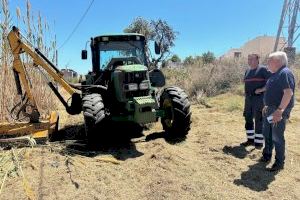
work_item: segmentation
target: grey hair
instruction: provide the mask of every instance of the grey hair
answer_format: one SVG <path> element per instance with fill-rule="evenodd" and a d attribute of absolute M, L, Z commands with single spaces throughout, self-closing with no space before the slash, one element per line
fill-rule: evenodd
<path fill-rule="evenodd" d="M 288 63 L 288 61 L 287 54 L 285 52 L 281 51 L 276 51 L 278 52 L 274 52 L 270 54 L 268 58 L 270 59 L 274 59 L 282 61 L 281 62 L 282 66 L 285 65 L 289 64 Z"/>

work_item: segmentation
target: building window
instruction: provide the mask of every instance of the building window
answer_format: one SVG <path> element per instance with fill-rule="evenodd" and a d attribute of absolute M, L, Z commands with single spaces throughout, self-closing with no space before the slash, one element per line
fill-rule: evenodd
<path fill-rule="evenodd" d="M 234 58 L 240 58 L 241 56 L 241 52 L 234 52 Z"/>

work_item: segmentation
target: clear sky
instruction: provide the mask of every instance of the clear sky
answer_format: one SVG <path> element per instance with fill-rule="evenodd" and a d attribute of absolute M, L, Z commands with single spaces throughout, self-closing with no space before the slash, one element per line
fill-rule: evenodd
<path fill-rule="evenodd" d="M 232 47 L 240 47 L 248 40 L 260 35 L 276 35 L 278 25 L 282 7 L 283 0 L 173 0 L 151 0 L 145 1 L 139 0 L 111 0 L 107 1 L 99 0 L 95 0 L 91 8 L 86 17 L 72 37 L 69 41 L 63 48 L 59 50 L 59 67 L 64 68 L 67 64 L 80 73 L 85 73 L 91 69 L 91 60 L 82 61 L 80 55 L 81 50 L 85 48 L 86 41 L 88 41 L 90 37 L 106 33 L 122 32 L 124 28 L 128 26 L 135 17 L 141 16 L 147 19 L 156 19 L 160 18 L 167 21 L 179 34 L 172 52 L 178 54 L 182 59 L 189 55 L 198 55 L 209 50 L 220 56 Z M 64 42 L 87 8 L 91 0 L 31 0 L 32 10 L 36 14 L 40 11 L 54 30 L 57 36 L 58 47 Z M 26 0 L 10 0 L 10 6 L 12 10 L 18 5 L 21 9 L 22 14 L 25 14 Z"/>

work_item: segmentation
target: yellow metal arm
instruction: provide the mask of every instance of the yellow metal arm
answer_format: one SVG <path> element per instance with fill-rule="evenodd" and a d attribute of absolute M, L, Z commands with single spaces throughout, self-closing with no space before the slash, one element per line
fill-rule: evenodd
<path fill-rule="evenodd" d="M 63 76 L 61 73 L 57 73 L 53 68 L 49 66 L 49 64 L 44 61 L 32 48 L 32 47 L 27 44 L 21 39 L 19 31 L 15 26 L 9 34 L 8 33 L 8 38 L 11 48 L 13 52 L 14 60 L 14 69 L 19 72 L 18 70 L 23 67 L 23 65 L 20 59 L 20 54 L 24 52 L 25 52 L 32 57 L 34 64 L 40 66 L 45 70 L 46 70 L 49 75 L 57 82 L 71 95 L 76 92 L 63 78 Z M 22 69 L 21 72 L 19 73 L 22 73 Z"/>
<path fill-rule="evenodd" d="M 75 105 L 69 107 L 67 103 L 55 88 L 51 82 L 48 83 L 51 88 L 58 97 L 62 103 L 63 103 L 67 110 L 71 114 L 79 114 L 81 110 L 77 107 L 80 107 L 79 103 L 81 103 L 81 97 L 63 77 L 63 74 L 41 53 L 38 49 L 34 49 L 31 45 L 29 45 L 21 35 L 18 28 L 14 27 L 13 28 L 8 35 L 8 39 L 12 52 L 14 58 L 13 63 L 13 69 L 15 73 L 15 76 L 17 84 L 18 92 L 22 94 L 21 84 L 17 82 L 21 81 L 22 85 L 34 111 L 36 114 L 30 121 L 38 121 L 39 114 L 35 99 L 34 98 L 31 91 L 31 87 L 26 73 L 25 72 L 25 66 L 22 61 L 19 54 L 26 53 L 33 59 L 33 67 L 37 67 L 39 66 L 47 72 L 50 77 L 51 77 L 65 89 L 72 97 L 72 105 L 75 98 L 76 107 Z"/>

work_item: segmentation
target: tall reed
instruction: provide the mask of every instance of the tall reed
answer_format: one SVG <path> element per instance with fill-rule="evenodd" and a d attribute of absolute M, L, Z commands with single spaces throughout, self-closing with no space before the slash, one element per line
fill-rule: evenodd
<path fill-rule="evenodd" d="M 0 31 L 1 36 L 0 41 L 1 46 L 0 51 L 0 105 L 0 121 L 11 121 L 9 111 L 14 105 L 20 101 L 20 97 L 17 94 L 12 67 L 12 63 L 13 59 L 7 38 L 7 36 L 13 25 L 17 25 L 28 41 L 34 46 L 39 48 L 46 56 L 50 56 L 51 60 L 56 60 L 56 38 L 49 27 L 48 23 L 42 16 L 40 11 L 37 16 L 33 14 L 29 0 L 26 1 L 26 8 L 25 15 L 22 15 L 22 11 L 19 6 L 15 8 L 17 12 L 13 12 L 8 0 L 1 0 L 1 5 L 2 9 L 0 15 L 0 22 L 1 26 Z M 32 58 L 22 53 L 21 57 L 22 59 L 31 82 L 33 94 L 37 103 L 42 116 L 46 116 L 50 111 L 56 108 L 56 99 L 46 84 L 44 78 L 38 69 L 34 67 Z"/>

